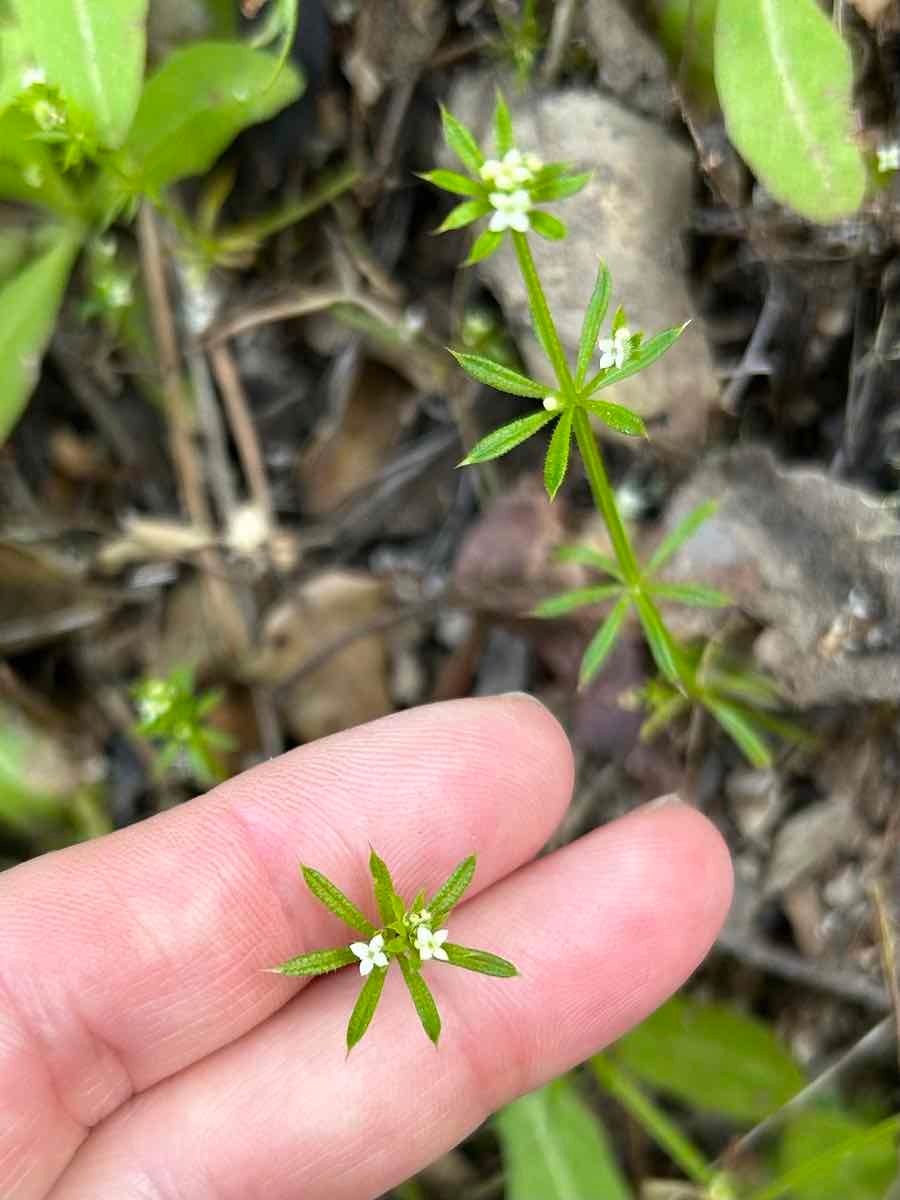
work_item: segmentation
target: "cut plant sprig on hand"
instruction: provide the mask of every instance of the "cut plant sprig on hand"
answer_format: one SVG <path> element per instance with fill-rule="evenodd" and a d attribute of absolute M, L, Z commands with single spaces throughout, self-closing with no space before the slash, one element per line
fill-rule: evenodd
<path fill-rule="evenodd" d="M 311 867 L 300 867 L 307 886 L 319 902 L 365 938 L 342 946 L 301 954 L 271 969 L 286 976 L 318 976 L 356 963 L 364 981 L 349 1021 L 346 1040 L 348 1052 L 360 1041 L 372 1021 L 391 962 L 396 959 L 422 1026 L 432 1042 L 437 1043 L 442 1025 L 435 1001 L 421 971 L 424 963 L 431 962 L 444 963 L 495 977 L 508 978 L 518 974 L 513 964 L 495 954 L 450 943 L 448 929 L 441 927 L 461 899 L 473 879 L 476 862 L 475 855 L 462 861 L 427 903 L 424 890 L 407 906 L 396 892 L 388 868 L 375 851 L 371 850 L 369 865 L 381 927 L 376 927 L 336 885 Z"/>

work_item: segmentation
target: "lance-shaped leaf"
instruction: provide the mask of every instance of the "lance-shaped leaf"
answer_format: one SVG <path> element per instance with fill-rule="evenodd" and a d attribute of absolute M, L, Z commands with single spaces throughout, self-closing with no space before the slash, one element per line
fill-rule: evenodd
<path fill-rule="evenodd" d="M 366 978 L 359 994 L 348 1024 L 346 1039 L 348 1054 L 361 1039 L 370 1025 L 382 993 L 388 969 L 375 967 Z"/>
<path fill-rule="evenodd" d="M 472 133 L 445 108 L 441 105 L 441 114 L 444 137 L 448 146 L 469 170 L 477 175 L 484 161 L 484 157 Z"/>
<path fill-rule="evenodd" d="M 588 172 L 579 174 L 561 175 L 555 178 L 540 180 L 529 190 L 532 200 L 536 203 L 545 203 L 567 198 L 580 192 L 592 180 L 592 173 Z"/>
<path fill-rule="evenodd" d="M 398 917 L 395 901 L 399 901 L 387 866 L 372 848 L 371 850 L 369 864 L 371 874 L 373 879 L 376 900 L 383 925 L 387 925 Z M 401 902 L 399 916 L 403 916 L 403 907 Z"/>
<path fill-rule="evenodd" d="M 661 332 L 643 341 L 621 368 L 605 369 L 597 373 L 586 386 L 585 390 L 591 395 L 644 369 L 661 356 L 679 339 L 689 322 Z"/>
<path fill-rule="evenodd" d="M 681 678 L 676 657 L 676 649 L 672 638 L 661 617 L 647 594 L 639 593 L 634 598 L 635 606 L 648 644 L 655 662 L 664 676 L 677 686 L 681 688 Z"/>
<path fill-rule="evenodd" d="M 501 391 L 523 397 L 543 399 L 551 389 L 546 385 L 538 382 L 484 356 L 450 350 L 450 352 L 465 372 L 478 381 Z"/>
<path fill-rule="evenodd" d="M 432 927 L 436 928 L 440 923 L 459 902 L 472 881 L 476 865 L 476 857 L 472 855 L 463 860 L 454 870 L 442 886 L 435 894 L 427 906 L 432 916 Z"/>
<path fill-rule="evenodd" d="M 359 961 L 348 947 L 340 947 L 312 952 L 294 957 L 280 964 L 272 971 L 288 976 L 315 976 L 329 973 Z"/>
<path fill-rule="evenodd" d="M 714 515 L 718 507 L 717 501 L 711 500 L 702 504 L 693 510 L 667 535 L 656 549 L 647 566 L 647 575 L 655 574 L 694 533 L 709 519 Z"/>
<path fill-rule="evenodd" d="M 497 88 L 494 113 L 493 117 L 494 133 L 497 153 L 501 157 L 514 147 L 514 136 L 510 112 L 502 92 Z"/>
<path fill-rule="evenodd" d="M 540 236 L 548 240 L 561 240 L 565 238 L 567 230 L 563 222 L 551 214 L 538 210 L 531 210 L 530 217 L 532 229 Z"/>
<path fill-rule="evenodd" d="M 600 669 L 612 650 L 631 605 L 631 595 L 624 595 L 611 611 L 599 628 L 586 649 L 580 668 L 579 681 L 579 688 L 587 686 Z"/>
<path fill-rule="evenodd" d="M 369 937 L 373 936 L 377 931 L 375 927 L 343 893 L 340 889 L 319 872 L 307 866 L 301 866 L 302 873 L 307 886 L 314 896 L 333 913 L 348 925 Z"/>
<path fill-rule="evenodd" d="M 484 186 L 478 182 L 459 173 L 443 169 L 438 169 L 427 172 L 419 173 L 419 177 L 435 186 L 453 194 L 475 197 L 483 196 L 485 190 Z"/>
<path fill-rule="evenodd" d="M 728 595 L 716 589 L 694 584 L 656 583 L 649 583 L 646 588 L 653 595 L 660 598 L 694 607 L 730 607 L 735 602 Z"/>
<path fill-rule="evenodd" d="M 488 257 L 498 249 L 503 239 L 503 232 L 497 232 L 486 229 L 481 233 L 473 244 L 468 256 L 464 262 L 463 266 L 470 266 Z"/>
<path fill-rule="evenodd" d="M 576 385 L 580 387 L 586 374 L 595 350 L 600 330 L 608 308 L 612 285 L 610 273 L 605 263 L 601 261 L 593 291 L 586 311 L 579 342 L 575 379 Z"/>
<path fill-rule="evenodd" d="M 588 547 L 574 545 L 560 547 L 556 552 L 555 558 L 561 563 L 572 563 L 587 566 L 609 575 L 623 583 L 625 582 L 624 576 L 618 564 L 615 560 Z"/>
<path fill-rule="evenodd" d="M 451 964 L 471 971 L 496 977 L 505 978 L 517 976 L 518 972 L 514 964 L 501 957 L 485 951 L 470 948 L 456 944 L 447 942 L 443 945 Z"/>
<path fill-rule="evenodd" d="M 646 437 L 647 433 L 646 427 L 642 419 L 635 413 L 620 405 L 593 400 L 588 400 L 587 405 L 590 412 L 597 416 L 612 429 L 624 435 Z"/>
<path fill-rule="evenodd" d="M 437 1046 L 441 1030 L 441 1019 L 432 994 L 419 971 L 415 968 L 411 960 L 404 955 L 398 957 L 403 977 L 424 1030 L 431 1041 Z"/>
<path fill-rule="evenodd" d="M 553 618 L 561 616 L 586 606 L 599 604 L 622 594 L 622 587 L 617 584 L 577 589 L 547 599 L 536 606 L 532 611 L 531 616 L 543 618 Z"/>
<path fill-rule="evenodd" d="M 719 697 L 703 696 L 703 702 L 705 706 L 736 743 L 750 763 L 759 768 L 771 766 L 772 760 L 771 752 L 763 734 L 758 729 L 752 713 Z"/>
<path fill-rule="evenodd" d="M 477 443 L 467 456 L 459 465 L 466 466 L 488 461 L 495 459 L 507 453 L 537 432 L 550 421 L 556 418 L 557 414 L 543 410 L 516 420 L 494 431 Z"/>
<path fill-rule="evenodd" d="M 553 500 L 564 480 L 569 459 L 574 411 L 571 407 L 563 411 L 558 421 L 549 444 L 545 461 L 544 474 L 545 486 L 551 500 Z"/>
<path fill-rule="evenodd" d="M 455 206 L 434 232 L 438 234 L 460 228 L 470 224 L 484 216 L 491 210 L 490 204 L 485 199 L 471 199 Z"/>

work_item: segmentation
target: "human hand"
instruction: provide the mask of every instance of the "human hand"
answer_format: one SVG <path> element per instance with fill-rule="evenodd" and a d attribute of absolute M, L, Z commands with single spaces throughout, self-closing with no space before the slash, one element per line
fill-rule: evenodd
<path fill-rule="evenodd" d="M 572 758 L 563 732 L 542 707 L 525 696 L 455 702 L 409 711 L 293 751 L 224 784 L 205 797 L 120 832 L 19 866 L 0 876 L 0 1196 L 14 1200 L 256 1200 L 357 1200 L 378 1195 L 454 1145 L 496 1108 L 583 1060 L 645 1016 L 678 986 L 703 957 L 724 918 L 732 889 L 728 853 L 714 828 L 696 812 L 678 804 L 644 808 L 527 867 L 561 818 L 572 788 Z M 298 861 L 313 863 L 358 903 L 371 896 L 367 865 L 369 842 L 379 847 L 403 895 L 438 884 L 462 857 L 476 851 L 479 867 L 465 902 L 450 918 L 452 939 L 493 950 L 516 963 L 521 977 L 500 981 L 428 963 L 428 979 L 445 1019 L 439 1052 L 427 1042 L 399 978 L 390 977 L 372 1027 L 346 1062 L 344 1032 L 360 981 L 354 969 L 308 982 L 262 971 L 298 953 L 347 941 L 349 932 L 313 899 L 298 874 Z"/>

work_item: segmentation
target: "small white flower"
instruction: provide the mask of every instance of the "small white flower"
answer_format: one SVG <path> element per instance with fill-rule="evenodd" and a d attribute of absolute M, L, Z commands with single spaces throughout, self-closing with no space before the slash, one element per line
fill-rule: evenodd
<path fill-rule="evenodd" d="M 622 327 L 616 331 L 612 339 L 601 339 L 598 343 L 598 348 L 601 353 L 599 364 L 603 370 L 614 365 L 617 369 L 621 368 L 630 356 L 631 352 L 631 341 L 632 335 L 627 327 Z"/>
<path fill-rule="evenodd" d="M 510 229 L 523 233 L 528 231 L 531 225 L 528 213 L 532 203 L 529 194 L 524 188 L 511 193 L 499 192 L 491 192 L 488 199 L 495 210 L 489 223 L 489 227 L 492 232 L 501 232 Z"/>
<path fill-rule="evenodd" d="M 878 147 L 877 151 L 878 171 L 884 173 L 900 170 L 900 144 L 895 142 Z"/>
<path fill-rule="evenodd" d="M 20 82 L 21 90 L 27 90 L 33 86 L 45 84 L 47 79 L 45 73 L 42 69 L 35 67 L 28 67 L 23 71 Z"/>
<path fill-rule="evenodd" d="M 511 191 L 523 185 L 532 183 L 535 175 L 541 168 L 543 164 L 537 156 L 531 153 L 522 154 L 518 149 L 513 148 L 506 152 L 501 159 L 490 159 L 483 164 L 480 170 L 481 178 L 503 191 Z"/>
<path fill-rule="evenodd" d="M 414 928 L 424 924 L 429 924 L 431 920 L 431 912 L 427 909 L 423 909 L 410 913 L 403 919 L 407 927 Z"/>
<path fill-rule="evenodd" d="M 384 944 L 384 937 L 380 933 L 373 937 L 369 943 L 359 942 L 352 943 L 349 947 L 353 954 L 360 959 L 360 972 L 361 976 L 367 976 L 376 966 L 382 968 L 388 966 L 388 959 L 383 950 Z"/>
<path fill-rule="evenodd" d="M 448 936 L 448 930 L 442 929 L 432 932 L 426 925 L 419 925 L 416 931 L 416 947 L 422 961 L 433 959 L 443 961 L 448 961 L 448 954 L 442 947 Z"/>
<path fill-rule="evenodd" d="M 561 410 L 562 406 L 562 402 L 559 397 L 551 394 L 545 397 L 542 402 L 544 409 L 550 412 L 555 412 Z"/>

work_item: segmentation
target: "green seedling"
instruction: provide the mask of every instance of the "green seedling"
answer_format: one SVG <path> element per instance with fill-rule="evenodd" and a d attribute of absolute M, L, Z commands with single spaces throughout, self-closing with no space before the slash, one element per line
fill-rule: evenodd
<path fill-rule="evenodd" d="M 177 764 L 186 763 L 199 783 L 210 784 L 226 779 L 227 773 L 219 757 L 219 752 L 233 749 L 233 739 L 222 731 L 210 725 L 207 719 L 223 698 L 220 689 L 196 694 L 192 669 L 178 666 L 165 679 L 153 677 L 144 679 L 133 687 L 132 692 L 138 713 L 134 731 L 160 745 L 155 767 L 158 773 L 163 776 Z"/>

